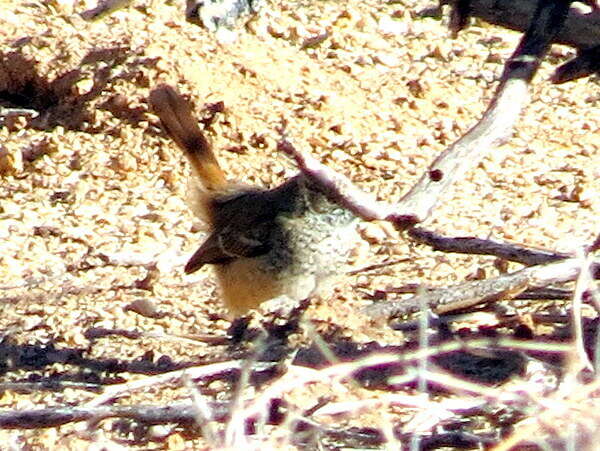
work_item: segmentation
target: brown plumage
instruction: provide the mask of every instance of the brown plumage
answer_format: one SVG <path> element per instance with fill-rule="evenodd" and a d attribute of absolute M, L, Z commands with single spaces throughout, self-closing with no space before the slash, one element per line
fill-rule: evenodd
<path fill-rule="evenodd" d="M 355 242 L 355 216 L 330 200 L 300 174 L 290 179 L 278 187 L 269 190 L 233 183 L 227 180 L 216 159 L 209 143 L 200 130 L 187 101 L 170 86 L 160 84 L 150 93 L 149 102 L 154 112 L 158 115 L 165 130 L 184 152 L 189 160 L 201 186 L 197 201 L 202 207 L 203 215 L 210 228 L 209 236 L 192 256 L 185 267 L 185 273 L 192 273 L 206 264 L 214 265 L 225 303 L 232 315 L 240 315 L 268 300 L 283 296 L 299 301 L 318 291 L 331 276 L 339 272 L 348 252 Z"/>

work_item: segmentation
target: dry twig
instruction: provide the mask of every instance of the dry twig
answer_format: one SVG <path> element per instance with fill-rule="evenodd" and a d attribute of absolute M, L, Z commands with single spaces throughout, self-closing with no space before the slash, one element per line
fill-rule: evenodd
<path fill-rule="evenodd" d="M 473 237 L 446 237 L 425 229 L 415 227 L 407 231 L 408 235 L 414 240 L 419 243 L 428 245 L 436 250 L 448 253 L 455 253 L 485 255 L 491 255 L 509 261 L 520 263 L 526 265 L 535 265 L 553 262 L 575 256 L 574 253 L 557 252 L 539 248 L 528 247 L 517 244 Z"/>
<path fill-rule="evenodd" d="M 519 271 L 493 278 L 482 280 L 471 281 L 445 288 L 430 291 L 405 300 L 373 304 L 367 310 L 370 314 L 377 317 L 406 315 L 419 312 L 422 301 L 436 313 L 441 314 L 447 313 L 502 299 L 511 299 L 531 287 L 544 286 L 576 280 L 582 268 L 582 259 L 572 258 L 557 262 L 525 268 Z M 596 263 L 600 264 L 600 260 Z"/>

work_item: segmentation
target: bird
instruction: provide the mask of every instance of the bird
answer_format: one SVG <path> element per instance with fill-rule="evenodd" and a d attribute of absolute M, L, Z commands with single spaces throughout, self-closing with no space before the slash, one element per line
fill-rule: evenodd
<path fill-rule="evenodd" d="M 252 186 L 228 180 L 213 151 L 211 144 L 201 131 L 192 111 L 192 105 L 169 84 L 160 84 L 151 90 L 148 98 L 151 109 L 158 117 L 163 128 L 183 152 L 191 164 L 194 182 L 199 187 L 193 201 L 199 208 L 199 215 L 208 224 L 208 236 L 190 258 L 184 268 L 185 274 L 191 274 L 206 265 L 212 265 L 226 309 L 232 317 L 237 318 L 257 308 L 265 301 L 280 298 L 297 304 L 330 288 L 336 275 L 340 273 L 358 237 L 356 229 L 357 217 L 338 203 L 301 172 L 272 189 Z"/>

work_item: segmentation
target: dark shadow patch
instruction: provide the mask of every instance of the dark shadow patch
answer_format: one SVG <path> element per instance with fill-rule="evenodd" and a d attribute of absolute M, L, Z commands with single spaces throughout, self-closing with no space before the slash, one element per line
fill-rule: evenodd
<path fill-rule="evenodd" d="M 40 130 L 51 130 L 59 125 L 70 130 L 98 133 L 104 132 L 106 127 L 102 125 L 96 125 L 96 109 L 107 110 L 120 119 L 136 125 L 143 119 L 145 109 L 138 107 L 131 107 L 129 102 L 121 96 L 114 94 L 103 101 L 100 97 L 104 94 L 108 86 L 118 80 L 124 80 L 146 88 L 150 83 L 141 67 L 153 67 L 159 58 L 142 58 L 139 54 L 124 46 L 101 49 L 92 49 L 82 60 L 78 67 L 60 74 L 52 80 L 39 72 L 36 60 L 25 56 L 18 50 L 0 53 L 0 125 L 6 125 L 11 131 L 16 123 L 24 118 L 28 127 Z M 89 88 L 83 93 L 77 85 L 83 80 L 90 80 Z M 99 105 L 91 105 L 94 100 L 100 100 Z"/>

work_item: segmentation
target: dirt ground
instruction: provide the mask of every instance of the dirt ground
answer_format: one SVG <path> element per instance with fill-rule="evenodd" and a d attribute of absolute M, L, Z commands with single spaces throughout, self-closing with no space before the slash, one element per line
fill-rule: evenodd
<path fill-rule="evenodd" d="M 346 2 L 274 0 L 229 43 L 221 43 L 206 30 L 185 20 L 182 2 L 140 0 L 102 20 L 88 23 L 77 14 L 95 5 L 90 1 L 10 1 L 0 4 L 0 101 L 40 111 L 38 118 L 9 118 L 0 129 L 0 328 L 3 338 L 0 383 L 59 381 L 69 385 L 63 389 L 0 390 L 0 409 L 25 409 L 87 403 L 99 395 L 79 385 L 123 382 L 178 368 L 177 364 L 201 364 L 234 359 L 229 347 L 205 339 L 225 336 L 229 323 L 209 268 L 186 277 L 181 269 L 204 236 L 204 227 L 185 206 L 189 169 L 179 150 L 162 132 L 146 101 L 150 89 L 162 81 L 173 85 L 192 100 L 227 174 L 234 180 L 272 187 L 296 172 L 290 160 L 276 151 L 277 129 L 285 121 L 292 142 L 381 199 L 394 203 L 413 185 L 434 157 L 476 123 L 492 97 L 505 62 L 517 43 L 520 34 L 477 22 L 451 40 L 445 19 L 420 13 L 434 4 L 425 0 L 390 2 L 350 0 Z M 600 229 L 600 90 L 597 76 L 554 87 L 547 80 L 553 68 L 575 54 L 571 48 L 554 46 L 533 83 L 532 100 L 519 122 L 513 138 L 463 177 L 423 226 L 448 236 L 490 237 L 555 250 L 575 250 L 592 240 Z M 322 336 L 359 345 L 404 343 L 405 336 L 363 314 L 373 291 L 410 284 L 446 286 L 471 278 L 498 275 L 494 258 L 440 253 L 411 243 L 385 223 L 360 224 L 361 242 L 352 260 L 355 269 L 387 261 L 401 261 L 381 269 L 343 276 L 335 293 L 311 304 L 304 316 Z M 125 434 L 108 420 L 93 429 L 80 422 L 49 429 L 0 431 L 0 437 L 18 449 L 114 449 Z M 324 395 L 340 400 L 378 399 L 386 393 L 347 385 L 321 383 L 302 386 L 286 395 L 297 411 L 307 409 Z M 340 420 L 346 426 L 372 427 L 399 420 L 408 413 L 396 407 L 371 409 Z M 126 402 L 164 404 L 191 397 L 188 388 L 166 387 L 127 398 Z M 145 448 L 185 449 L 211 447 L 204 439 L 177 431 L 163 440 L 139 445 Z M 265 437 L 247 446 L 291 448 L 286 427 L 273 427 Z M 222 382 L 205 393 L 210 399 L 227 400 L 234 389 Z M 311 342 L 306 331 L 293 341 L 298 347 Z M 223 102 L 224 111 L 214 113 L 216 103 Z"/>

